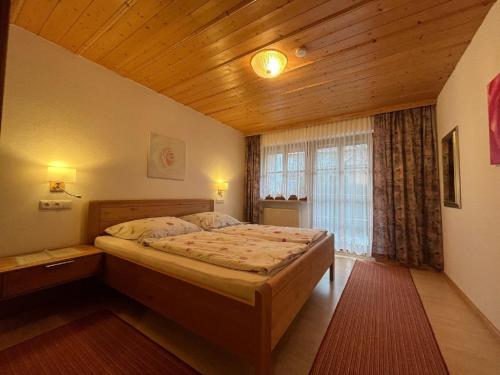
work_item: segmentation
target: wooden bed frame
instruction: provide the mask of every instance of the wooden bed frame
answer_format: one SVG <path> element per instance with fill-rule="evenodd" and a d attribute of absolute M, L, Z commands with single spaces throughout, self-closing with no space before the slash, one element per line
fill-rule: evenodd
<path fill-rule="evenodd" d="M 333 280 L 334 249 L 332 236 L 328 236 L 314 245 L 310 250 L 270 279 L 256 290 L 254 304 L 206 288 L 118 257 L 106 254 L 103 280 L 110 286 L 138 301 L 160 314 L 175 321 L 186 328 L 235 354 L 254 365 L 256 374 L 271 374 L 271 352 L 287 329 L 325 272 L 330 268 L 330 280 Z M 170 199 L 168 200 L 137 200 L 91 201 L 89 207 L 87 235 L 88 243 L 93 243 L 96 237 L 103 234 L 104 229 L 114 224 L 147 217 L 168 216 L 178 216 L 214 210 L 214 200 L 188 199 Z"/>

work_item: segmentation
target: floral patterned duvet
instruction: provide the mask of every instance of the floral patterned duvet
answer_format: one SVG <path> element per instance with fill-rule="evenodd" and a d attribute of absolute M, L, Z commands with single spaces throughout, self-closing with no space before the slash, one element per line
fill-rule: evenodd
<path fill-rule="evenodd" d="M 256 272 L 262 274 L 271 274 L 284 267 L 307 250 L 307 245 L 289 242 L 281 243 L 254 238 L 210 232 L 198 232 L 159 239 L 150 239 L 145 241 L 147 245 L 158 250 L 187 257 L 225 267 L 239 270 Z"/>
<path fill-rule="evenodd" d="M 288 242 L 306 244 L 311 244 L 325 235 L 326 231 L 322 230 L 318 230 L 298 228 L 253 224 L 246 224 L 242 225 L 237 225 L 213 230 L 213 232 L 244 236 L 248 238 L 255 238 L 264 239 L 269 241 Z"/>

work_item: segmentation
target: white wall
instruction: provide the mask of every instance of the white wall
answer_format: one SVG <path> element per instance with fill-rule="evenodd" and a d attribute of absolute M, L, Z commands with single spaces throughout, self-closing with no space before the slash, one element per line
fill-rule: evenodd
<path fill-rule="evenodd" d="M 462 209 L 443 207 L 443 223 L 445 271 L 496 327 L 500 329 L 500 166 L 490 165 L 487 102 L 487 85 L 500 71 L 500 3 L 497 2 L 492 8 L 438 98 L 437 109 L 438 133 L 440 139 L 457 125 L 459 129 L 459 136 L 462 202 Z"/>
<path fill-rule="evenodd" d="M 241 133 L 195 111 L 65 50 L 15 26 L 11 26 L 8 50 L 4 111 L 0 140 L 0 256 L 75 244 L 82 241 L 88 201 L 98 199 L 185 198 L 211 198 L 215 196 L 214 181 L 220 178 L 230 181 L 224 204 L 215 206 L 217 210 L 242 218 L 244 151 L 244 138 Z M 186 144 L 186 181 L 151 179 L 146 177 L 147 148 L 150 131 L 184 140 Z M 38 200 L 43 199 L 66 199 L 64 195 L 48 192 L 47 165 L 55 161 L 61 161 L 77 169 L 76 183 L 67 185 L 67 190 L 84 194 L 83 200 L 73 199 L 73 210 L 42 212 L 38 210 Z"/>

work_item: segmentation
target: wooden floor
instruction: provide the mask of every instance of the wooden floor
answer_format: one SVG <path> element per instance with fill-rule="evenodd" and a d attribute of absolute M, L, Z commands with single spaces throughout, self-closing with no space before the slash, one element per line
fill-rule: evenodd
<path fill-rule="evenodd" d="M 455 375 L 500 375 L 500 338 L 494 334 L 482 318 L 468 303 L 443 274 L 431 271 L 412 270 L 412 275 L 441 350 L 451 374 Z"/>
<path fill-rule="evenodd" d="M 165 319 L 136 303 L 119 295 L 112 294 L 102 298 L 92 296 L 80 297 L 57 303 L 47 304 L 40 308 L 20 313 L 0 320 L 0 350 L 101 308 L 108 308 L 199 371 L 204 374 L 249 374 L 252 370 L 235 358 L 172 322 Z M 418 271 L 412 270 L 412 274 L 451 374 L 500 374 L 500 339 L 492 333 L 473 309 L 464 301 L 459 293 L 451 286 L 443 275 L 432 271 Z M 345 257 L 336 257 L 336 270 L 334 284 L 330 283 L 326 274 L 273 353 L 274 374 L 307 374 L 356 259 Z"/>

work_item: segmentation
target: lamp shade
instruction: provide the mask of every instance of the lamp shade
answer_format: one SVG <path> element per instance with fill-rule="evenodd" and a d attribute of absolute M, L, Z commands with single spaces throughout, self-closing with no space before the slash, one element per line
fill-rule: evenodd
<path fill-rule="evenodd" d="M 60 167 L 48 167 L 47 173 L 47 177 L 48 181 L 63 182 L 71 182 L 69 183 L 75 182 L 76 178 L 76 169 L 74 168 Z"/>
<path fill-rule="evenodd" d="M 263 50 L 258 52 L 252 57 L 251 61 L 251 65 L 255 73 L 259 76 L 265 78 L 272 78 L 277 76 L 283 72 L 286 67 L 287 63 L 287 59 L 286 55 L 279 51 L 275 50 Z"/>
<path fill-rule="evenodd" d="M 221 181 L 217 182 L 217 189 L 223 191 L 227 191 L 228 189 L 228 182 L 224 181 Z"/>

